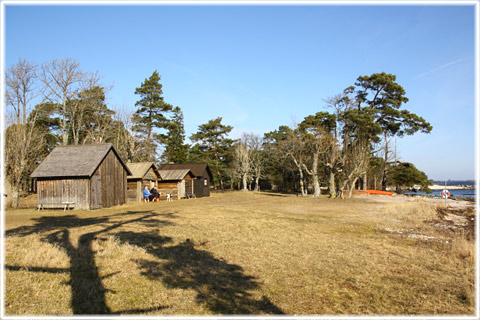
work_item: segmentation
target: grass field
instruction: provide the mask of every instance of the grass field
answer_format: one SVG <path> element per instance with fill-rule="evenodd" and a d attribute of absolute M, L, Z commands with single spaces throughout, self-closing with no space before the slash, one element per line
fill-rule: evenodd
<path fill-rule="evenodd" d="M 455 228 L 441 221 L 435 208 L 421 201 L 402 203 L 379 202 L 369 199 L 332 200 L 326 198 L 316 199 L 271 193 L 214 193 L 211 197 L 170 202 L 129 204 L 118 207 L 91 211 L 37 211 L 33 209 L 10 210 L 6 212 L 5 263 L 5 315 L 137 314 L 143 315 L 276 314 L 301 315 L 475 315 L 475 254 L 473 235 L 462 228 Z"/>

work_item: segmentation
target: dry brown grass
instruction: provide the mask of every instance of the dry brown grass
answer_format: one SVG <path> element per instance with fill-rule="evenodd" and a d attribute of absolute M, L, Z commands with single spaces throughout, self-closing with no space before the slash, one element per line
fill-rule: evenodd
<path fill-rule="evenodd" d="M 422 202 L 391 204 L 364 199 L 339 200 L 303 198 L 290 195 L 239 192 L 216 194 L 209 198 L 145 204 L 134 204 L 94 211 L 54 211 L 16 210 L 6 212 L 6 284 L 5 309 L 7 315 L 127 314 L 178 314 L 296 314 L 411 315 L 473 315 L 475 311 L 474 282 L 474 241 L 438 229 L 431 221 L 438 219 L 435 209 Z"/>

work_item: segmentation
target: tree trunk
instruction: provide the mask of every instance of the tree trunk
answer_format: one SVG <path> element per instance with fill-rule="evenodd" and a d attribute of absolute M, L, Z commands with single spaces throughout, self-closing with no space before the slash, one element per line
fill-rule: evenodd
<path fill-rule="evenodd" d="M 247 186 L 247 175 L 245 172 L 242 176 L 242 180 L 243 186 L 242 190 L 243 192 L 247 192 L 248 191 Z"/>
<path fill-rule="evenodd" d="M 303 171 L 300 167 L 299 169 L 299 183 L 302 197 L 306 196 L 307 195 L 306 190 L 304 184 L 304 178 Z"/>
<path fill-rule="evenodd" d="M 313 156 L 312 170 L 310 171 L 309 171 L 304 164 L 304 168 L 309 175 L 312 176 L 313 190 L 314 188 L 313 197 L 315 198 L 319 198 L 321 194 L 320 186 L 318 176 L 318 167 L 319 153 L 315 152 Z"/>
<path fill-rule="evenodd" d="M 358 180 L 358 177 L 356 177 L 350 185 L 349 189 L 348 198 L 351 198 L 353 193 L 354 188 L 355 190 L 355 185 Z"/>
<path fill-rule="evenodd" d="M 255 179 L 255 187 L 254 191 L 259 192 L 260 190 L 259 183 L 259 179 L 258 175 Z"/>
<path fill-rule="evenodd" d="M 339 198 L 344 199 L 344 190 L 348 180 L 346 179 L 344 179 L 339 187 L 337 194 L 337 197 L 341 197 Z"/>
<path fill-rule="evenodd" d="M 335 177 L 335 173 L 331 169 L 329 176 L 329 197 L 331 198 L 335 198 L 336 196 L 336 192 Z"/>
<path fill-rule="evenodd" d="M 61 125 L 62 139 L 62 145 L 66 146 L 67 144 L 68 146 L 67 122 L 66 124 L 66 101 L 64 97 L 63 102 L 63 113 L 61 122 L 60 127 Z"/>
<path fill-rule="evenodd" d="M 302 166 L 292 154 L 290 154 L 293 161 L 297 168 L 299 172 L 299 183 L 301 191 L 302 196 L 306 196 L 306 190 L 304 186 L 304 178 Z"/>
<path fill-rule="evenodd" d="M 387 133 L 384 134 L 385 144 L 385 150 L 384 161 L 382 179 L 382 190 L 384 190 L 384 192 L 387 188 L 387 181 L 388 163 L 388 154 L 389 150 L 388 145 L 388 140 Z"/>

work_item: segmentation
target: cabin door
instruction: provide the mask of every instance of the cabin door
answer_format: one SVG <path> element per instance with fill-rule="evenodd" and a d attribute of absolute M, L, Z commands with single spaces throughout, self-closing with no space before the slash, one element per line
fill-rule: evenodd
<path fill-rule="evenodd" d="M 178 199 L 181 199 L 185 197 L 185 180 L 182 180 L 182 181 L 178 183 Z"/>
<path fill-rule="evenodd" d="M 102 183 L 101 176 L 99 175 L 94 175 L 91 179 L 91 209 L 97 209 L 102 207 Z"/>

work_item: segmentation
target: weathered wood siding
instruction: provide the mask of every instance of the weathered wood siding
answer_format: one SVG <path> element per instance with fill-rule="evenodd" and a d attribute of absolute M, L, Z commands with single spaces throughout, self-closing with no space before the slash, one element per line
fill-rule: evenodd
<path fill-rule="evenodd" d="M 165 200 L 167 199 L 166 194 L 168 193 L 172 194 L 172 198 L 176 200 L 177 198 L 178 200 L 178 182 L 176 181 L 159 181 L 157 189 L 160 194 L 160 200 Z"/>
<path fill-rule="evenodd" d="M 146 185 L 150 189 L 157 185 L 157 181 L 158 177 L 153 168 L 150 168 L 142 179 L 131 179 L 133 178 L 128 179 L 127 188 L 127 202 L 139 202 L 143 201 L 143 190 Z"/>
<path fill-rule="evenodd" d="M 187 197 L 191 197 L 193 195 L 194 191 L 194 180 L 192 179 L 186 179 L 185 182 L 185 192 Z"/>
<path fill-rule="evenodd" d="M 119 205 L 126 203 L 127 197 L 127 173 L 113 151 L 109 151 L 108 153 L 91 178 L 92 184 L 92 200 L 97 200 L 95 203 L 92 201 L 92 209 L 109 207 Z M 94 189 L 94 183 L 96 181 L 99 187 Z"/>
<path fill-rule="evenodd" d="M 144 180 L 150 180 L 151 182 L 156 183 L 157 179 L 157 176 L 154 171 L 153 168 L 150 168 L 145 175 L 143 179 Z M 153 185 L 152 186 L 153 188 Z"/>
<path fill-rule="evenodd" d="M 139 198 L 139 194 L 138 190 L 140 187 L 140 180 L 131 180 L 127 182 L 127 202 L 136 202 L 140 201 Z"/>
<path fill-rule="evenodd" d="M 73 178 L 55 179 L 39 178 L 37 181 L 37 201 L 38 205 L 42 205 L 54 207 L 62 207 L 64 202 L 75 202 L 75 209 L 89 209 L 89 179 Z"/>

